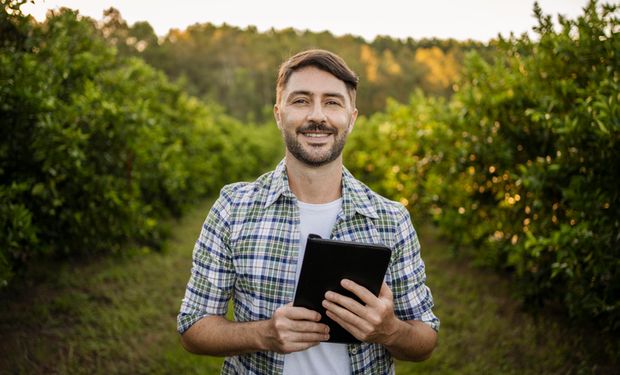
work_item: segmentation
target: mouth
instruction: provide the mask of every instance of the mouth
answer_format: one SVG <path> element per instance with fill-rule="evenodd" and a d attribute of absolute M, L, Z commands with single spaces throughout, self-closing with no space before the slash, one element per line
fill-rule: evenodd
<path fill-rule="evenodd" d="M 312 124 L 299 129 L 298 133 L 305 137 L 310 138 L 317 140 L 325 139 L 332 135 L 336 133 L 335 131 L 327 127 L 327 126 L 315 124 Z"/>
<path fill-rule="evenodd" d="M 306 137 L 319 139 L 321 138 L 325 138 L 329 137 L 329 136 L 334 133 L 313 132 L 301 132 L 302 135 Z"/>

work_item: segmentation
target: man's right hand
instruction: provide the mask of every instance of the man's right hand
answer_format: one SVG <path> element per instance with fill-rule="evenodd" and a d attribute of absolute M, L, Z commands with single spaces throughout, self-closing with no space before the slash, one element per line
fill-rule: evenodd
<path fill-rule="evenodd" d="M 329 328 L 326 324 L 319 323 L 321 317 L 318 312 L 301 307 L 295 307 L 290 303 L 277 309 L 270 320 L 266 321 L 267 327 L 265 338 L 268 350 L 277 352 L 283 354 L 304 350 L 317 345 L 321 342 L 329 339 Z"/>

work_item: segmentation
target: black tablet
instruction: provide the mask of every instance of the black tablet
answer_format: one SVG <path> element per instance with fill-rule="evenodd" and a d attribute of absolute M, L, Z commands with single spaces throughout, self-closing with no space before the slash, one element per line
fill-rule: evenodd
<path fill-rule="evenodd" d="M 293 305 L 303 307 L 319 312 L 322 318 L 321 322 L 327 324 L 330 328 L 330 337 L 329 342 L 346 343 L 355 343 L 359 341 L 347 331 L 327 316 L 322 304 L 326 291 L 333 291 L 354 298 L 361 302 L 357 297 L 340 285 L 341 280 L 346 278 L 363 286 L 376 295 L 378 295 L 390 260 L 391 251 L 388 247 L 381 245 L 336 240 L 322 239 L 319 235 L 310 234 L 308 238 L 301 270 Z"/>

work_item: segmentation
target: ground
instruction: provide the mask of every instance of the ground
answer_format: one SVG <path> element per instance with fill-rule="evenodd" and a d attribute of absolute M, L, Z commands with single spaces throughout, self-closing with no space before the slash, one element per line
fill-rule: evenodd
<path fill-rule="evenodd" d="M 183 351 L 176 329 L 176 316 L 189 275 L 192 248 L 211 202 L 203 202 L 181 219 L 170 223 L 172 236 L 161 252 L 152 252 L 145 249 L 130 249 L 122 255 L 108 256 L 89 260 L 49 261 L 28 272 L 27 277 L 18 278 L 16 285 L 0 294 L 0 372 L 32 374 L 56 373 L 61 374 L 218 374 L 222 358 L 199 357 Z M 424 363 L 397 362 L 397 374 L 610 374 L 618 371 L 608 363 L 618 360 L 604 356 L 604 344 L 597 345 L 597 338 L 548 313 L 533 314 L 524 310 L 511 293 L 510 280 L 491 271 L 472 267 L 463 256 L 455 257 L 433 226 L 417 224 L 422 245 L 422 254 L 427 266 L 428 283 L 435 299 L 435 311 L 441 320 L 440 340 L 432 358 Z"/>

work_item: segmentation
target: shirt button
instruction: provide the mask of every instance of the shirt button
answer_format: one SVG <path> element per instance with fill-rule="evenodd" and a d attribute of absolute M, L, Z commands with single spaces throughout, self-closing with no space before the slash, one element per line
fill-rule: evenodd
<path fill-rule="evenodd" d="M 357 347 L 353 347 L 351 350 L 351 354 L 355 354 L 353 355 L 357 354 L 358 350 L 358 349 Z"/>

